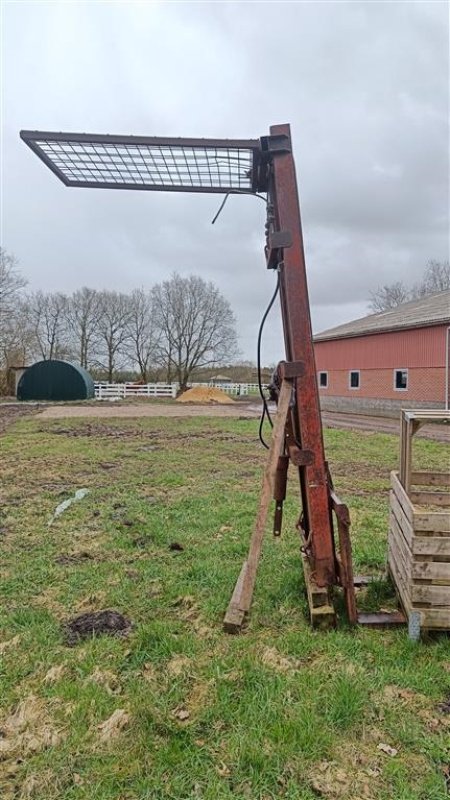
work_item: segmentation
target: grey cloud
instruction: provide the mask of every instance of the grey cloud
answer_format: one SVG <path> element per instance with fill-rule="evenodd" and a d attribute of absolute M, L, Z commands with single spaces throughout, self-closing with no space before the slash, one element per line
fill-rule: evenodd
<path fill-rule="evenodd" d="M 445 3 L 45 3 L 6 3 L 4 29 L 3 187 L 2 243 L 18 256 L 33 288 L 72 290 L 83 284 L 127 290 L 164 279 L 173 271 L 198 274 L 217 283 L 236 310 L 243 355 L 253 357 L 259 319 L 273 288 L 274 276 L 266 271 L 263 254 L 264 206 L 254 198 L 231 197 L 214 227 L 210 223 L 220 201 L 217 197 L 66 189 L 18 139 L 19 128 L 168 135 L 255 137 L 267 133 L 270 123 L 291 121 L 294 138 L 314 328 L 326 328 L 365 313 L 369 289 L 389 280 L 417 281 L 428 258 L 448 259 L 448 23 Z M 266 359 L 273 362 L 283 353 L 278 310 L 270 321 L 266 336 Z"/>

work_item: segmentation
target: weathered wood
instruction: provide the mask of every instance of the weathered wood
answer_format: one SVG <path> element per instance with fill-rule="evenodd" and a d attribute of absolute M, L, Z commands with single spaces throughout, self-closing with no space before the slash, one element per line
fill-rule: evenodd
<path fill-rule="evenodd" d="M 450 618 L 450 586 L 420 585 L 414 583 L 411 587 L 411 600 L 414 605 L 419 605 L 427 603 L 431 604 L 434 606 L 447 606 Z"/>
<path fill-rule="evenodd" d="M 235 633 L 240 630 L 246 615 L 251 605 L 255 582 L 257 569 L 261 553 L 268 512 L 273 495 L 275 476 L 284 439 L 285 426 L 292 390 L 291 384 L 287 381 L 283 381 L 281 387 L 271 441 L 264 471 L 258 511 L 250 543 L 248 558 L 244 563 L 236 583 L 224 620 L 224 628 L 227 632 Z"/>
<path fill-rule="evenodd" d="M 416 471 L 411 474 L 411 481 L 412 485 L 433 486 L 450 486 L 450 472 L 436 472 Z"/>
<path fill-rule="evenodd" d="M 394 493 L 391 491 L 390 506 L 391 515 L 395 520 L 397 525 L 410 547 L 413 539 L 414 532 L 411 524 L 405 515 L 403 509 L 400 505 Z"/>
<path fill-rule="evenodd" d="M 450 507 L 450 492 L 436 492 L 414 491 L 410 491 L 410 499 L 413 505 L 422 505 L 427 506 L 434 505 L 444 507 Z"/>
<path fill-rule="evenodd" d="M 423 561 L 423 562 L 416 561 L 412 563 L 411 575 L 413 579 L 420 579 L 437 580 L 450 585 L 450 562 Z"/>
<path fill-rule="evenodd" d="M 413 525 L 414 531 L 425 531 L 450 533 L 450 512 L 415 512 L 413 516 Z"/>
<path fill-rule="evenodd" d="M 450 536 L 446 537 L 430 537 L 426 536 L 422 537 L 414 536 L 412 543 L 412 551 L 413 555 L 419 555 L 446 556 L 450 557 Z"/>
<path fill-rule="evenodd" d="M 283 381 L 279 395 L 277 411 L 272 434 L 266 466 L 264 472 L 258 512 L 251 540 L 247 562 L 247 569 L 243 582 L 240 607 L 245 611 L 249 610 L 251 604 L 257 569 L 261 552 L 264 533 L 270 504 L 272 500 L 276 470 L 284 439 L 284 434 L 286 419 L 292 392 L 292 385 L 287 381 Z"/>
<path fill-rule="evenodd" d="M 244 561 L 238 578 L 223 622 L 224 630 L 229 633 L 238 633 L 241 629 L 245 617 L 245 613 L 240 607 L 242 588 L 247 569 L 247 561 Z"/>
<path fill-rule="evenodd" d="M 425 630 L 437 629 L 440 630 L 450 630 L 450 608 L 419 608 L 417 609 L 420 613 L 421 617 L 421 627 Z"/>
<path fill-rule="evenodd" d="M 390 512 L 388 546 L 388 566 L 401 603 L 407 615 L 419 613 L 421 629 L 450 629 L 450 510 L 450 493 L 447 489 L 450 485 L 450 472 L 411 470 L 412 437 L 420 427 L 428 422 L 450 421 L 450 412 L 427 412 L 401 411 L 400 463 L 399 473 L 391 472 Z"/>
<path fill-rule="evenodd" d="M 411 562 L 411 552 L 407 542 L 403 536 L 401 531 L 397 526 L 395 519 L 391 519 L 391 530 L 389 538 L 389 545 L 394 551 L 398 551 L 398 554 L 401 559 L 401 563 L 404 570 L 405 577 L 409 580 L 410 578 Z"/>
<path fill-rule="evenodd" d="M 399 479 L 397 471 L 391 471 L 391 485 L 396 497 L 402 508 L 404 513 L 407 518 L 409 522 L 413 523 L 413 511 L 412 506 L 410 500 Z"/>
<path fill-rule="evenodd" d="M 406 581 L 402 567 L 398 565 L 397 559 L 392 549 L 389 551 L 388 566 L 395 587 L 405 613 L 408 614 L 411 609 L 411 602 L 409 594 L 407 581 Z"/>

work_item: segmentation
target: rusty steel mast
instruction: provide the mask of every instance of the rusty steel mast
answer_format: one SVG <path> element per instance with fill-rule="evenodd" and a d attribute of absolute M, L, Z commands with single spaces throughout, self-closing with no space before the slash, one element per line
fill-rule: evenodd
<path fill-rule="evenodd" d="M 301 221 L 290 125 L 272 125 L 269 134 L 258 139 L 207 139 L 101 135 L 31 131 L 20 131 L 21 138 L 66 186 L 74 187 L 203 193 L 265 195 L 267 210 L 265 251 L 267 268 L 277 270 L 285 346 L 285 360 L 280 363 L 274 393 L 278 409 L 264 476 L 259 509 L 251 541 L 249 555 L 242 568 L 225 619 L 225 629 L 234 632 L 239 630 L 250 607 L 270 499 L 276 500 L 275 532 L 279 534 L 289 463 L 298 471 L 300 508 L 299 525 L 306 581 L 312 621 L 334 621 L 331 591 L 334 585 L 343 587 L 349 621 L 379 624 L 404 621 L 401 615 L 357 615 L 349 531 L 350 521 L 347 507 L 335 495 L 325 456 L 313 344 Z"/>

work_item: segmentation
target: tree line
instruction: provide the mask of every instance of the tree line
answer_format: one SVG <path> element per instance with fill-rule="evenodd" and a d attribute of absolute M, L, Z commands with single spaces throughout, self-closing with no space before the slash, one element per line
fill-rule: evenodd
<path fill-rule="evenodd" d="M 214 284 L 194 275 L 184 278 L 174 272 L 171 278 L 148 289 L 138 288 L 128 293 L 84 287 L 69 295 L 61 292 L 26 291 L 27 282 L 21 273 L 16 258 L 0 248 L 0 367 L 5 373 L 10 366 L 28 364 L 40 359 L 64 359 L 76 361 L 83 367 L 113 381 L 119 370 L 135 371 L 143 382 L 156 379 L 179 383 L 181 388 L 185 388 L 193 371 L 207 367 L 214 367 L 232 361 L 238 354 L 235 318 L 230 305 Z"/>

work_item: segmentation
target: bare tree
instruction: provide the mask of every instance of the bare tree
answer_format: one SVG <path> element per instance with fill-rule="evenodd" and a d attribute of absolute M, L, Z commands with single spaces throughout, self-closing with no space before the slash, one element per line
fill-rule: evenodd
<path fill-rule="evenodd" d="M 185 389 L 192 371 L 197 368 L 220 365 L 233 358 L 237 353 L 236 326 L 234 315 L 229 304 L 212 283 L 207 283 L 197 276 L 183 278 L 175 273 L 171 279 L 154 287 L 153 291 L 155 319 L 161 335 L 158 347 L 160 358 L 164 359 L 167 366 L 167 376 L 168 382 L 174 378 L 179 382 L 181 390 Z"/>
<path fill-rule="evenodd" d="M 112 383 L 114 373 L 118 366 L 118 357 L 122 355 L 126 359 L 126 350 L 129 338 L 130 306 L 130 300 L 128 295 L 112 291 L 103 291 L 98 294 L 100 298 L 98 328 L 99 341 L 103 356 L 101 364 L 106 370 L 108 379 Z"/>
<path fill-rule="evenodd" d="M 410 299 L 410 292 L 401 280 L 392 284 L 383 286 L 374 291 L 370 291 L 370 307 L 375 313 L 385 311 L 396 307 Z"/>
<path fill-rule="evenodd" d="M 96 291 L 87 287 L 82 287 L 81 289 L 73 293 L 69 300 L 67 311 L 67 320 L 74 350 L 77 354 L 80 365 L 85 368 L 89 367 L 91 351 L 98 335 L 99 318 L 101 310 L 101 299 L 100 294 Z"/>
<path fill-rule="evenodd" d="M 419 299 L 438 292 L 445 291 L 450 289 L 450 265 L 449 261 L 440 262 L 432 259 L 428 261 L 422 279 L 411 288 L 407 287 L 404 283 L 400 281 L 380 287 L 376 290 L 370 292 L 370 308 L 375 312 L 380 312 L 388 310 L 410 300 Z"/>
<path fill-rule="evenodd" d="M 3 370 L 0 382 L 2 391 L 6 385 L 6 373 L 8 369 L 14 362 L 23 364 L 28 356 L 29 344 L 28 332 L 22 318 L 21 302 L 22 290 L 28 281 L 20 274 L 17 259 L 4 249 L 0 247 L 0 369 Z"/>
<path fill-rule="evenodd" d="M 27 319 L 27 323 L 34 335 L 37 349 L 41 358 L 47 360 L 67 357 L 67 332 L 66 325 L 67 319 L 68 297 L 62 293 L 45 293 L 40 290 L 28 295 L 23 306 L 24 315 Z"/>
<path fill-rule="evenodd" d="M 128 325 L 129 340 L 128 345 L 128 351 L 131 359 L 137 364 L 141 378 L 144 382 L 148 381 L 150 368 L 156 364 L 159 340 L 159 333 L 157 329 L 153 295 L 141 288 L 133 291 L 130 297 L 129 304 L 130 315 Z"/>
<path fill-rule="evenodd" d="M 7 253 L 5 249 L 0 247 L 0 316 L 3 317 L 10 311 L 13 306 L 15 301 L 20 295 L 21 290 L 26 286 L 27 281 L 20 273 L 18 267 L 18 262 L 15 256 Z"/>
<path fill-rule="evenodd" d="M 414 299 L 419 298 L 450 289 L 450 261 L 441 262 L 431 259 L 427 264 L 423 278 L 419 283 L 414 286 L 411 292 L 411 297 Z"/>

